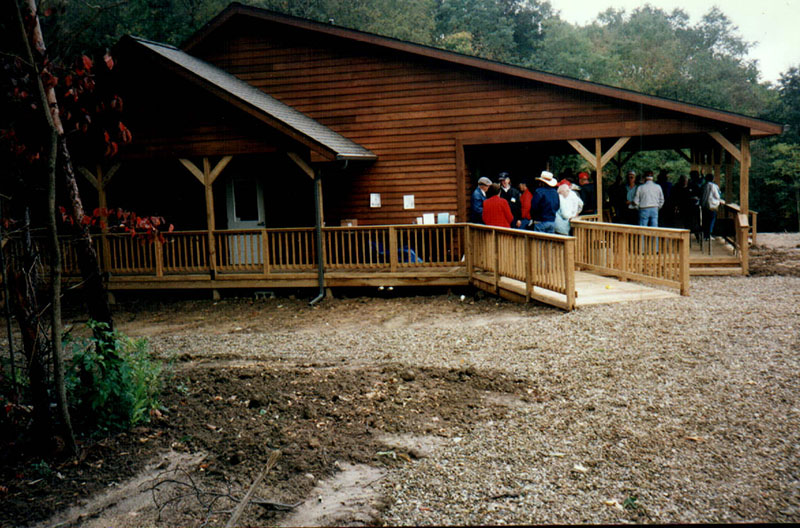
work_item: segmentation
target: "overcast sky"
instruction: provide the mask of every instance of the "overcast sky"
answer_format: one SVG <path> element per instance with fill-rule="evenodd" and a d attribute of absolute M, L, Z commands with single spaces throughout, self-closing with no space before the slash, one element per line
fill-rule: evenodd
<path fill-rule="evenodd" d="M 776 82 L 781 74 L 793 66 L 800 66 L 800 0 L 741 0 L 735 1 L 689 0 L 549 0 L 554 9 L 560 11 L 562 19 L 577 25 L 586 25 L 600 13 L 611 7 L 625 10 L 629 13 L 636 8 L 648 4 L 669 12 L 679 7 L 689 14 L 691 26 L 696 24 L 715 4 L 739 30 L 739 35 L 746 41 L 757 44 L 750 50 L 750 59 L 758 59 L 763 81 Z"/>

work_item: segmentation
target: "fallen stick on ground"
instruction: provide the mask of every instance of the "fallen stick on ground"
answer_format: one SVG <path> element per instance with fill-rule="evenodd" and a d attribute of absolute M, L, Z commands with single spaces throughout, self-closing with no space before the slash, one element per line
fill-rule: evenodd
<path fill-rule="evenodd" d="M 266 475 L 276 463 L 280 455 L 280 451 L 276 450 L 271 453 L 266 465 L 262 471 L 252 484 L 244 497 L 234 510 L 226 525 L 226 528 L 231 528 L 235 526 L 248 503 L 249 503 L 257 486 L 259 485 Z"/>

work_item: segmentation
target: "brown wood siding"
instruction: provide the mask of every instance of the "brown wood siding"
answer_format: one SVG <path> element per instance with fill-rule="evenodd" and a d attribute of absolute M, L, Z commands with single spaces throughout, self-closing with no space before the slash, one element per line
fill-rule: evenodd
<path fill-rule="evenodd" d="M 374 152 L 379 160 L 342 181 L 347 197 L 332 203 L 326 195 L 326 216 L 329 222 L 344 218 L 357 218 L 360 224 L 408 223 L 427 212 L 463 212 L 464 195 L 458 191 L 469 191 L 470 181 L 458 181 L 456 144 L 507 143 L 635 135 L 685 133 L 710 129 L 695 119 L 678 118 L 663 111 L 645 111 L 637 105 L 534 82 L 404 54 L 294 29 L 290 30 L 264 21 L 241 20 L 223 27 L 191 52 L 217 65 Z M 381 192 L 382 208 L 369 208 L 369 193 Z M 403 195 L 414 194 L 416 209 L 403 210 Z"/>
<path fill-rule="evenodd" d="M 125 103 L 124 121 L 133 134 L 134 141 L 122 150 L 121 154 L 124 159 L 151 158 L 168 158 L 266 153 L 284 149 L 304 152 L 308 149 L 294 143 L 264 123 L 169 72 L 165 72 L 156 82 L 129 74 L 146 69 L 146 65 L 126 63 L 124 57 L 119 60 L 121 94 Z"/>

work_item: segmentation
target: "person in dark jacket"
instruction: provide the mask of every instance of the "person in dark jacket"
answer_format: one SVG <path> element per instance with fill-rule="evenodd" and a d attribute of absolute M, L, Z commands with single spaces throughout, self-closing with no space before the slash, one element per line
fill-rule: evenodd
<path fill-rule="evenodd" d="M 492 183 L 490 179 L 486 177 L 482 177 L 478 180 L 478 184 L 471 196 L 470 215 L 470 222 L 479 224 L 483 222 L 482 216 L 483 212 L 483 204 L 486 198 L 486 193 Z"/>
<path fill-rule="evenodd" d="M 487 198 L 483 204 L 483 223 L 490 226 L 504 227 L 506 228 L 511 227 L 514 217 L 509 206 L 507 201 L 502 198 L 499 194 L 501 188 L 499 184 L 494 184 L 487 190 Z"/>
<path fill-rule="evenodd" d="M 580 191 L 579 195 L 584 204 L 581 213 L 585 215 L 594 214 L 596 211 L 596 206 L 597 202 L 596 197 L 596 187 L 594 183 L 590 181 L 590 175 L 586 172 L 580 172 L 578 176 L 578 182 L 580 187 Z"/>
<path fill-rule="evenodd" d="M 505 172 L 501 172 L 498 176 L 497 182 L 500 186 L 499 196 L 507 201 L 514 218 L 514 220 L 511 226 L 514 227 L 520 227 L 521 221 L 521 213 L 520 192 L 511 186 L 511 181 L 509 173 Z"/>
<path fill-rule="evenodd" d="M 555 217 L 560 205 L 558 194 L 556 188 L 557 182 L 553 174 L 548 171 L 543 171 L 538 179 L 539 186 L 534 193 L 531 205 L 531 214 L 534 224 L 533 230 L 537 232 L 555 233 Z"/>

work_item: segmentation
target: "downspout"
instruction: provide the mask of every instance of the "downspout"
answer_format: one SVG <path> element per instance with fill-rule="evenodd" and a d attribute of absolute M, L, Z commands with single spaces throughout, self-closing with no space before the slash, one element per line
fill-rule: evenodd
<path fill-rule="evenodd" d="M 324 278 L 324 260 L 322 238 L 321 197 L 320 189 L 321 183 L 321 169 L 314 170 L 314 197 L 316 225 L 316 247 L 318 271 L 318 283 L 319 291 L 318 296 L 310 301 L 308 305 L 313 306 L 325 297 Z"/>

